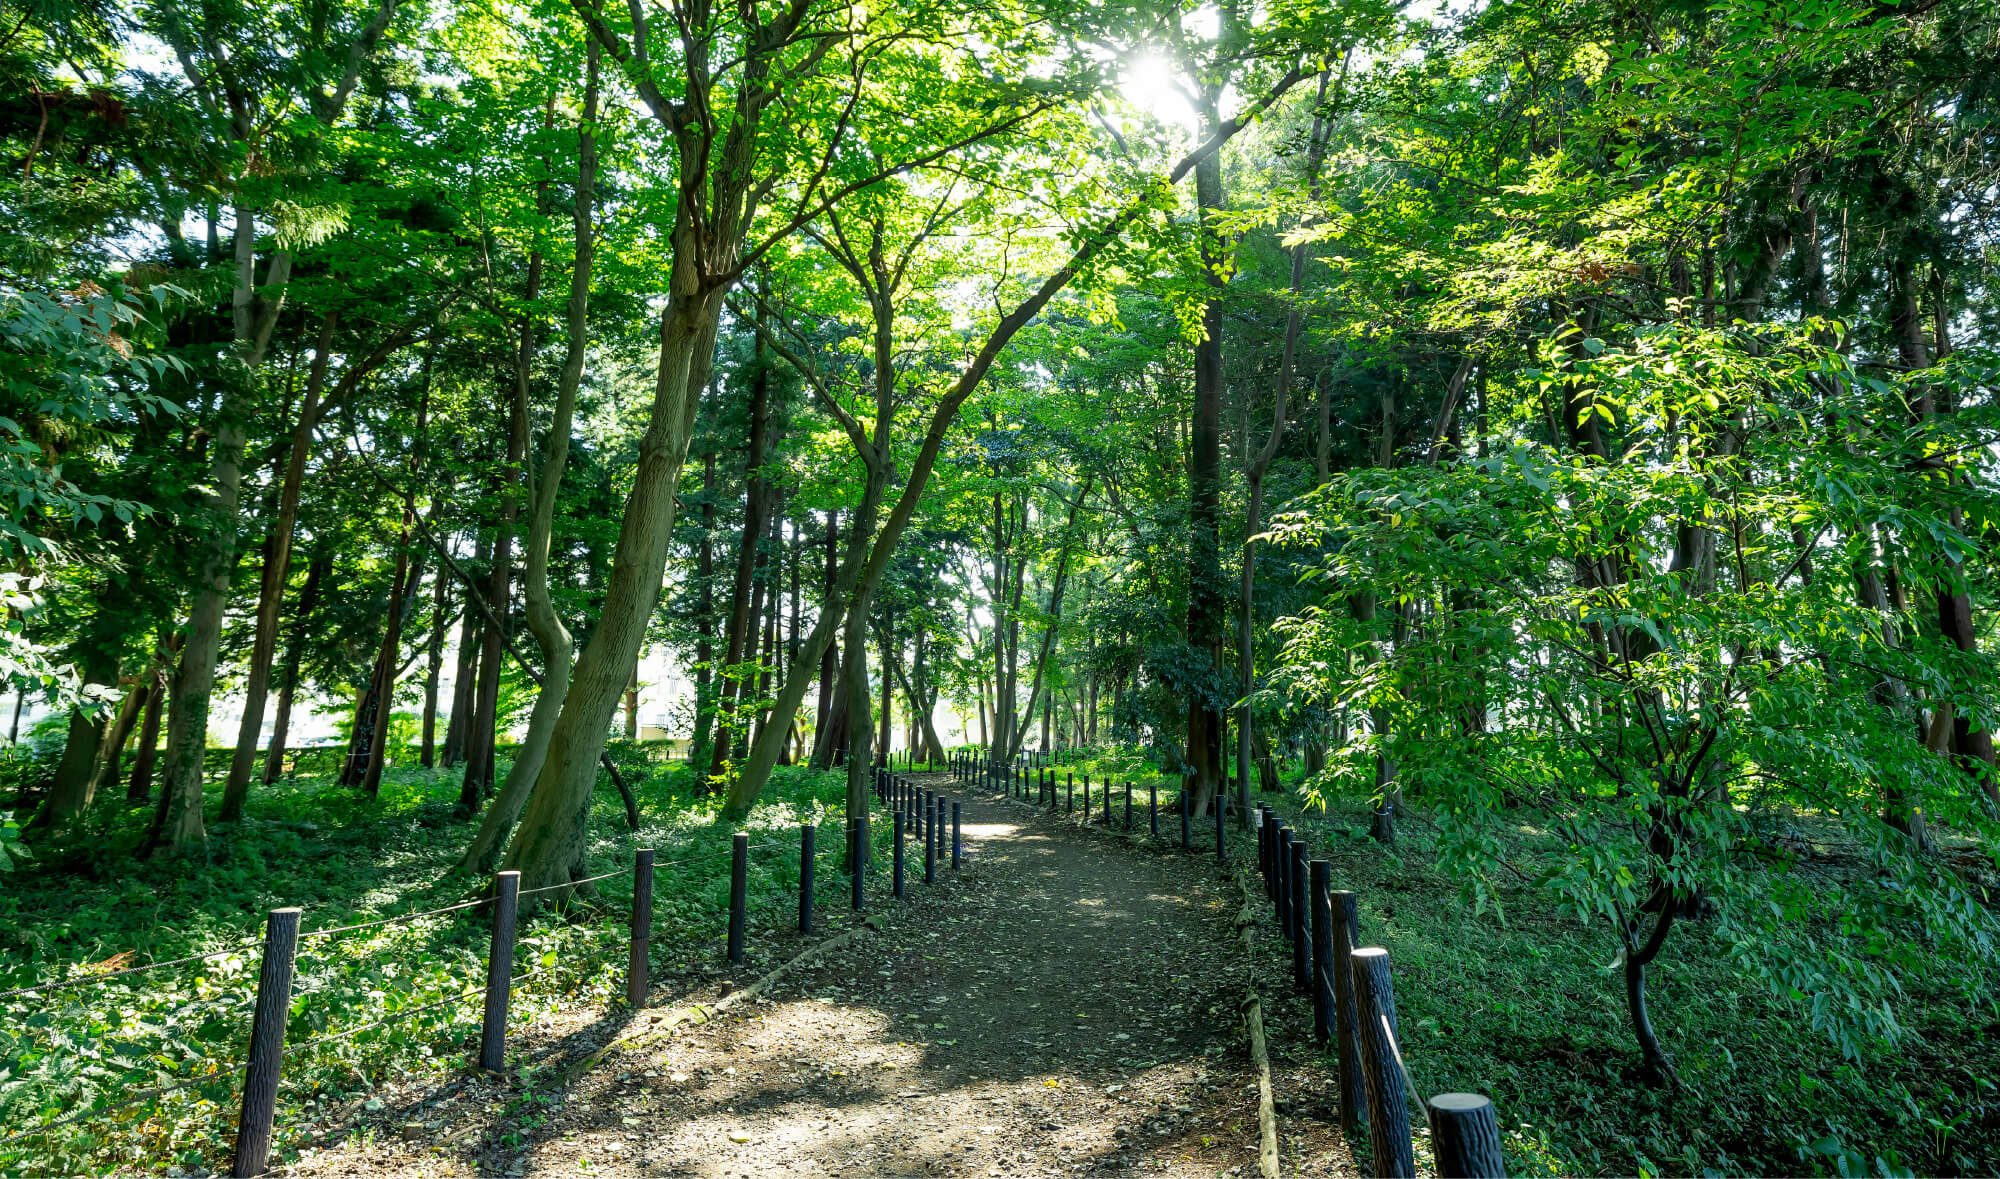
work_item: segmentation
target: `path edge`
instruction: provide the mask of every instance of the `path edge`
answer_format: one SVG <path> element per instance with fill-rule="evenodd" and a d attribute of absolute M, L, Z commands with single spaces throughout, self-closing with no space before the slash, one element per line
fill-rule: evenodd
<path fill-rule="evenodd" d="M 1243 902 L 1234 922 L 1244 950 L 1252 959 L 1252 971 L 1243 1000 L 1244 1017 L 1248 1032 L 1250 1056 L 1258 1077 L 1259 1168 L 1262 1179 L 1279 1179 L 1280 1171 L 1278 1134 L 1271 1066 L 1264 1026 L 1261 1000 L 1255 985 L 1254 940 L 1256 909 L 1245 875 L 1233 864 L 1228 873 L 1238 885 Z"/>

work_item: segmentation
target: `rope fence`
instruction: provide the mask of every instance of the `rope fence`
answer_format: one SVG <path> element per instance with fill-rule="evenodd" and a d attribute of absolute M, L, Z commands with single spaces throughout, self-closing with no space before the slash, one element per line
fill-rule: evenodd
<path fill-rule="evenodd" d="M 107 982 L 123 977 L 248 953 L 262 947 L 246 1059 L 218 1066 L 200 1075 L 133 1094 L 111 1104 L 82 1109 L 0 1138 L 0 1149 L 86 1120 L 107 1118 L 138 1105 L 241 1072 L 241 1109 L 230 1171 L 233 1176 L 261 1175 L 268 1167 L 286 1049 L 285 1041 L 298 955 L 302 942 L 490 907 L 492 928 L 485 984 L 340 1031 L 326 1031 L 291 1045 L 295 1056 L 317 1046 L 338 1043 L 426 1013 L 485 1000 L 476 1066 L 495 1075 L 504 1072 L 509 1001 L 518 985 L 546 972 L 544 968 L 513 972 L 520 899 L 571 890 L 621 876 L 633 876 L 625 1002 L 635 1010 L 646 1006 L 651 984 L 650 945 L 655 871 L 730 859 L 729 910 L 725 955 L 732 966 L 745 964 L 748 927 L 748 870 L 750 853 L 798 847 L 799 933 L 816 931 L 816 824 L 802 824 L 797 844 L 772 840 L 751 845 L 748 833 L 736 832 L 730 850 L 657 862 L 653 849 L 638 849 L 629 868 L 522 890 L 518 871 L 496 873 L 490 895 L 440 908 L 301 932 L 299 907 L 276 908 L 267 913 L 264 937 L 225 949 L 1 991 L 0 1001 Z M 895 829 L 923 830 L 932 842 L 926 854 L 925 883 L 937 883 L 936 866 L 943 856 L 943 819 L 949 809 L 951 868 L 960 866 L 959 804 L 918 788 L 907 778 L 878 763 L 871 768 L 875 795 L 886 803 L 909 804 L 895 814 Z M 846 862 L 855 912 L 864 911 L 871 868 L 870 823 L 850 824 Z M 904 896 L 903 852 L 900 838 L 894 853 L 894 896 Z M 925 797 L 928 822 L 915 819 L 914 799 Z"/>

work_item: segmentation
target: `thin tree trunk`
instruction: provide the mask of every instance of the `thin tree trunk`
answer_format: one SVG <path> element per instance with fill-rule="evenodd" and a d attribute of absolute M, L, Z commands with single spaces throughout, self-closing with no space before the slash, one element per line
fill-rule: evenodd
<path fill-rule="evenodd" d="M 466 602 L 456 651 L 453 695 L 442 759 L 443 767 L 449 769 L 464 762 L 476 683 L 476 656 L 480 648 L 480 638 L 483 625 L 475 599 L 479 592 L 469 584 L 462 588 Z M 474 560 L 475 566 L 483 566 L 491 559 L 491 537 L 484 537 L 477 543 Z"/>
<path fill-rule="evenodd" d="M 147 674 L 148 697 L 133 767 L 127 783 L 126 802 L 134 806 L 150 802 L 164 702 L 169 692 L 166 667 L 157 662 L 148 666 Z"/>
<path fill-rule="evenodd" d="M 731 595 L 731 607 L 726 632 L 726 655 L 718 711 L 724 719 L 724 729 L 715 742 L 707 775 L 712 779 L 721 776 L 727 756 L 738 741 L 741 718 L 735 714 L 745 694 L 739 665 L 745 661 L 748 647 L 754 640 L 751 630 L 755 597 L 760 586 L 754 576 L 763 533 L 764 483 L 762 475 L 767 437 L 769 378 L 764 338 L 761 332 L 754 337 L 750 385 L 748 436 L 745 457 L 745 502 Z"/>
<path fill-rule="evenodd" d="M 466 738 L 466 767 L 458 811 L 467 816 L 477 812 L 481 801 L 493 792 L 496 772 L 497 708 L 502 659 L 503 635 L 498 627 L 488 626 L 482 633 L 478 685 Z M 517 393 L 511 400 L 506 465 L 502 471 L 501 510 L 493 545 L 486 598 L 491 615 L 505 624 L 510 614 L 512 561 L 511 527 L 518 514 L 518 488 L 527 449 L 528 413 L 519 389 L 526 376 L 517 374 Z M 523 324 L 519 364 L 524 366 L 532 355 L 532 321 Z M 538 287 L 541 259 L 537 252 L 530 259 L 530 300 Z"/>
<path fill-rule="evenodd" d="M 260 583 L 252 650 L 245 685 L 244 710 L 224 792 L 220 821 L 232 822 L 242 817 L 261 737 L 273 661 L 276 653 L 279 622 L 304 475 L 327 373 L 337 315 L 331 312 L 322 317 L 301 408 L 292 435 Z"/>
<path fill-rule="evenodd" d="M 1225 611 L 1221 584 L 1219 522 L 1221 486 L 1221 409 L 1223 396 L 1222 305 L 1228 250 L 1212 220 L 1225 206 L 1221 159 L 1211 156 L 1196 168 L 1197 203 L 1202 219 L 1203 278 L 1210 291 L 1201 311 L 1204 335 L 1194 348 L 1194 403 L 1189 461 L 1189 601 L 1186 625 L 1187 643 L 1204 656 L 1213 675 L 1221 676 Z M 1190 806 L 1198 813 L 1205 813 L 1223 785 L 1223 715 L 1211 702 L 1212 691 L 1195 691 L 1186 697 Z M 1205 94 L 1205 125 L 1217 124 L 1216 93 Z M 1247 803 L 1239 803 L 1238 823 L 1247 823 Z"/>
<path fill-rule="evenodd" d="M 595 40 L 589 42 L 573 211 L 574 253 L 566 318 L 566 352 L 540 470 L 530 478 L 533 501 L 528 535 L 524 545 L 524 603 L 528 625 L 543 654 L 544 673 L 525 739 L 518 748 L 508 776 L 459 867 L 474 874 L 488 871 L 543 770 L 569 688 L 574 648 L 572 638 L 554 607 L 548 579 L 548 560 L 557 505 L 571 440 L 575 404 L 588 347 L 588 300 L 594 256 L 593 211 L 596 152 L 594 129 L 598 113 L 600 50 Z M 518 371 L 516 410 L 526 419 L 528 395 L 529 330 L 524 327 L 521 365 Z M 636 718 L 636 690 L 628 703 L 628 730 Z"/>
<path fill-rule="evenodd" d="M 425 700 L 422 727 L 420 765 L 426 769 L 434 768 L 436 761 L 436 724 L 438 712 L 438 697 L 443 657 L 443 641 L 449 622 L 446 612 L 448 597 L 448 573 L 440 566 L 433 578 L 432 624 L 427 644 L 427 668 L 425 682 Z"/>
<path fill-rule="evenodd" d="M 698 556 L 699 616 L 695 674 L 696 711 L 688 758 L 689 768 L 698 771 L 709 764 L 711 740 L 716 708 L 715 701 L 716 685 L 712 667 L 714 652 L 713 540 L 715 529 L 714 503 L 716 466 L 715 455 L 712 451 L 704 455 L 701 512 L 701 537 Z"/>
<path fill-rule="evenodd" d="M 225 380 L 216 418 L 207 482 L 206 508 L 210 524 L 203 542 L 181 657 L 169 709 L 166 761 L 158 804 L 145 841 L 143 856 L 189 850 L 206 843 L 203 809 L 203 768 L 210 706 L 222 636 L 222 625 L 236 562 L 237 514 L 250 409 L 263 373 L 269 342 L 292 266 L 289 252 L 274 253 L 262 283 L 257 282 L 255 259 L 255 215 L 247 205 L 237 204 L 234 217 L 235 271 L 232 298 L 236 367 Z M 280 292 L 274 302 L 259 294 L 259 289 Z"/>

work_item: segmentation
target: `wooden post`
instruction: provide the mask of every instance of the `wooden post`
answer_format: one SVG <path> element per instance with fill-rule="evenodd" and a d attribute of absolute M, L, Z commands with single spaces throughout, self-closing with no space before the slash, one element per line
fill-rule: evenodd
<path fill-rule="evenodd" d="M 869 855 L 869 830 L 867 822 L 865 818 L 853 823 L 851 876 L 852 909 L 858 913 L 865 909 L 865 878 Z"/>
<path fill-rule="evenodd" d="M 747 868 L 748 834 L 744 832 L 734 834 L 730 891 L 730 916 L 727 947 L 728 962 L 740 966 L 744 961 L 745 928 L 747 917 Z"/>
<path fill-rule="evenodd" d="M 1073 771 L 1065 771 L 1066 783 L 1066 793 L 1065 814 L 1074 814 L 1075 805 L 1075 777 Z"/>
<path fill-rule="evenodd" d="M 801 825 L 800 898 L 799 926 L 801 934 L 810 934 L 813 930 L 815 893 L 816 843 L 816 825 L 811 823 Z"/>
<path fill-rule="evenodd" d="M 1330 898 L 1330 860 L 1312 860 L 1309 867 L 1312 961 L 1311 979 L 1314 1016 L 1315 1042 L 1323 1047 L 1331 1042 L 1334 1016 L 1332 951 L 1333 925 Z"/>
<path fill-rule="evenodd" d="M 267 1168 L 298 942 L 301 909 L 294 907 L 269 910 L 252 1026 L 232 1175 L 238 1177 L 261 1175 Z"/>
<path fill-rule="evenodd" d="M 1504 1179 L 1505 1173 L 1496 1111 L 1491 1101 L 1483 1095 L 1460 1093 L 1444 1093 L 1432 1097 L 1427 1104 L 1437 1175 L 1442 1179 Z"/>
<path fill-rule="evenodd" d="M 1396 1023 L 1389 953 L 1380 947 L 1365 947 L 1352 952 L 1352 965 L 1360 1027 L 1363 1072 L 1366 1081 L 1373 1174 L 1380 1179 L 1411 1179 L 1415 1173 L 1404 1081 L 1395 1056 Z"/>
<path fill-rule="evenodd" d="M 1272 879 L 1274 887 L 1274 915 L 1280 936 L 1289 940 L 1291 932 L 1290 909 L 1290 890 L 1287 878 L 1291 857 L 1290 849 L 1293 833 L 1291 827 L 1281 826 L 1276 830 L 1272 866 Z"/>
<path fill-rule="evenodd" d="M 1352 1133 L 1365 1123 L 1365 1084 L 1361 1073 L 1358 1018 L 1351 960 L 1353 950 L 1358 940 L 1357 894 L 1346 890 L 1336 890 L 1329 893 L 1333 943 L 1332 956 L 1339 1080 L 1341 1129 L 1344 1134 Z"/>
<path fill-rule="evenodd" d="M 938 843 L 937 801 L 932 793 L 927 791 L 924 804 L 925 811 L 924 862 L 924 884 L 934 885 Z"/>
<path fill-rule="evenodd" d="M 1312 993 L 1312 964 L 1307 852 L 1304 839 L 1296 839 L 1291 845 L 1291 862 L 1287 876 L 1290 889 L 1290 912 L 1295 985 L 1309 997 Z"/>
<path fill-rule="evenodd" d="M 480 1062 L 482 1068 L 491 1073 L 504 1072 L 504 1052 L 518 909 L 519 871 L 505 871 L 497 874 L 495 882 L 496 895 L 488 967 Z"/>
<path fill-rule="evenodd" d="M 904 810 L 898 809 L 892 812 L 893 842 L 892 865 L 892 896 L 899 899 L 904 896 L 905 869 L 905 842 L 906 818 Z"/>
<path fill-rule="evenodd" d="M 634 890 L 630 923 L 630 948 L 628 962 L 627 993 L 628 1006 L 635 1010 L 645 1007 L 649 988 L 649 951 L 655 852 L 651 849 L 642 849 L 635 852 Z"/>
<path fill-rule="evenodd" d="M 1158 814 L 1157 781 L 1149 781 L 1149 833 L 1156 841 L 1158 837 Z"/>
<path fill-rule="evenodd" d="M 1275 898 L 1275 890 L 1272 856 L 1273 839 L 1276 828 L 1270 820 L 1270 808 L 1265 804 L 1259 804 L 1253 811 L 1258 841 L 1258 866 L 1268 900 Z"/>
<path fill-rule="evenodd" d="M 1132 808 L 1133 802 L 1132 783 L 1128 780 L 1125 784 L 1124 796 L 1123 829 L 1130 831 L 1132 824 Z"/>

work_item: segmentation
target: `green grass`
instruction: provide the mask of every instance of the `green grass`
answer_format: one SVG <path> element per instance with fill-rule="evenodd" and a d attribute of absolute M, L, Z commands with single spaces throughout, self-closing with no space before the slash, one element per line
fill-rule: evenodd
<path fill-rule="evenodd" d="M 1900 1043 L 1873 1043 L 1852 1061 L 1812 1025 L 1802 1002 L 1783 1002 L 1744 976 L 1702 922 L 1682 923 L 1649 973 L 1649 1003 L 1655 1024 L 1685 1083 L 1679 1094 L 1656 1093 L 1635 1080 L 1639 1055 L 1629 1028 L 1612 932 L 1559 913 L 1552 895 L 1522 882 L 1501 890 L 1506 914 L 1476 913 L 1434 865 L 1434 831 L 1406 817 L 1393 852 L 1367 839 L 1367 814 L 1309 813 L 1282 796 L 1265 795 L 1308 841 L 1312 856 L 1332 859 L 1334 887 L 1357 892 L 1362 943 L 1390 950 L 1400 1035 L 1419 1092 L 1474 1091 L 1493 1097 L 1504 1129 L 1510 1174 L 1658 1175 L 1761 1174 L 1807 1175 L 1994 1174 L 2000 1170 L 2000 1031 L 1989 985 L 1983 1007 L 1966 1007 L 1961 975 L 1993 969 L 1994 964 L 1956 960 L 1912 945 L 1898 1017 L 1910 1034 Z M 1517 828 L 1507 858 L 1529 863 L 1540 834 Z M 1797 952 L 1812 955 L 1811 940 L 1802 934 Z"/>
<path fill-rule="evenodd" d="M 1630 1031 L 1615 940 L 1607 926 L 1582 926 L 1550 892 L 1516 880 L 1498 890 L 1504 912 L 1478 911 L 1438 866 L 1436 831 L 1421 819 L 1421 803 L 1399 826 L 1399 844 L 1391 851 L 1367 838 L 1368 812 L 1307 808 L 1295 794 L 1253 793 L 1253 802 L 1271 802 L 1333 866 L 1334 887 L 1357 891 L 1364 943 L 1388 948 L 1395 973 L 1400 1029 L 1414 1081 L 1421 1092 L 1470 1091 L 1491 1095 L 1501 1116 L 1511 1175 L 1897 1174 L 1986 1175 L 2000 1173 L 2000 962 L 1966 960 L 1915 942 L 1898 948 L 1904 988 L 1893 1012 L 1907 1034 L 1896 1042 L 1871 1041 L 1852 1060 L 1812 1025 L 1807 1000 L 1776 997 L 1736 965 L 1706 922 L 1681 923 L 1649 973 L 1650 1012 L 1685 1085 L 1678 1094 L 1655 1092 L 1636 1080 L 1639 1052 Z M 1135 798 L 1159 784 L 1163 835 L 1181 783 L 1123 750 L 1068 755 L 1057 771 L 1135 784 Z M 1815 963 L 1843 936 L 1833 925 L 1799 931 L 1786 950 Z M 1518 825 L 1503 835 L 1503 859 L 1531 864 L 1549 837 Z M 1232 858 L 1254 855 L 1253 843 L 1230 826 Z M 1849 865 L 1816 865 L 1828 885 Z M 1204 848 L 1213 834 L 1204 821 L 1194 835 Z"/>
<path fill-rule="evenodd" d="M 73 843 L 47 848 L 0 882 L 0 990 L 233 947 L 239 951 L 192 965 L 0 1001 L 0 1137 L 82 1113 L 78 1122 L 0 1147 L 0 1175 L 89 1172 L 136 1166 L 224 1167 L 232 1146 L 263 916 L 273 906 L 301 905 L 307 932 L 450 905 L 473 895 L 478 883 L 448 873 L 475 826 L 453 818 L 458 774 L 392 767 L 376 801 L 315 775 L 255 791 L 243 823 L 211 826 L 209 850 L 200 859 L 145 863 L 130 854 L 144 828 L 144 811 L 103 806 Z M 483 985 L 489 926 L 477 909 L 304 942 L 294 991 L 274 1160 L 303 1146 L 310 1123 L 328 1107 L 389 1081 L 461 1069 L 477 1041 L 480 1000 L 450 1001 Z M 729 846 L 733 830 L 748 830 L 753 845 L 776 843 L 750 856 L 750 946 L 765 955 L 796 921 L 798 824 L 819 821 L 819 890 L 824 913 L 843 912 L 845 876 L 837 870 L 843 775 L 781 769 L 760 805 L 739 829 L 715 824 L 720 798 L 692 792 L 684 769 L 656 764 L 642 746 L 616 750 L 642 804 L 642 831 L 627 832 L 618 795 L 602 782 L 590 813 L 592 874 L 627 867 L 639 846 L 657 850 L 652 960 L 657 973 L 720 959 L 727 920 Z M 539 972 L 516 987 L 511 1021 L 519 1026 L 560 1010 L 606 1007 L 622 999 L 632 879 L 626 874 L 599 883 L 596 898 L 523 920 L 514 973 Z M 342 1039 L 325 1040 L 379 1019 L 438 1003 L 439 1007 Z M 204 1077 L 195 1087 L 115 1109 L 152 1089 Z M 888 839 L 877 837 L 873 848 L 885 863 Z"/>

